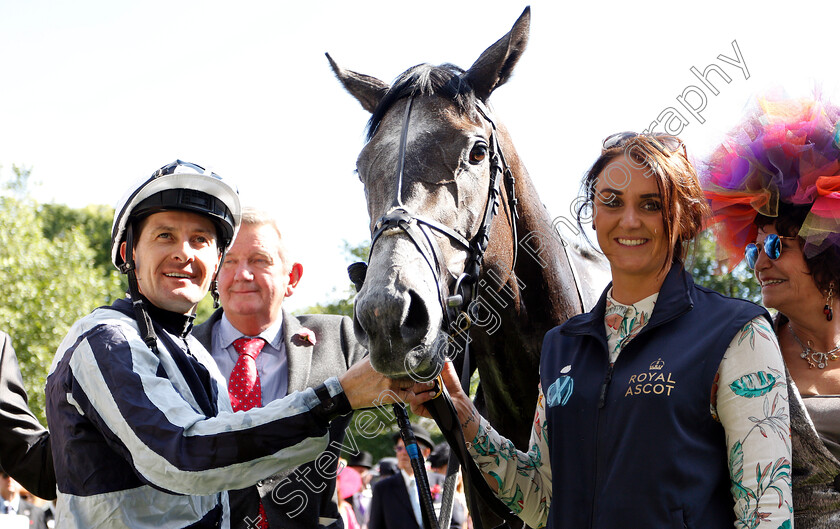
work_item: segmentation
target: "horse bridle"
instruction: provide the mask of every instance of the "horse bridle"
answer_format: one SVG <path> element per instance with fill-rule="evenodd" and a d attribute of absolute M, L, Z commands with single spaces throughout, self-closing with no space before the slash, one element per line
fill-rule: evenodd
<path fill-rule="evenodd" d="M 375 223 L 370 248 L 370 255 L 381 236 L 393 230 L 399 230 L 409 237 L 429 266 L 437 283 L 439 300 L 444 316 L 444 327 L 448 329 L 460 311 L 468 326 L 470 320 L 465 310 L 474 297 L 475 288 L 488 245 L 492 221 L 500 206 L 501 185 L 503 176 L 508 200 L 507 207 L 512 215 L 516 215 L 518 201 L 515 195 L 515 180 L 499 146 L 495 123 L 490 116 L 490 111 L 480 100 L 476 99 L 476 110 L 491 126 L 491 133 L 488 139 L 488 151 L 490 162 L 490 179 L 487 199 L 481 223 L 474 236 L 469 240 L 454 229 L 425 216 L 414 214 L 408 211 L 402 201 L 402 189 L 409 123 L 414 96 L 410 96 L 405 109 L 399 147 L 399 155 L 395 176 L 397 181 L 395 196 L 389 210 Z M 463 272 L 457 279 L 451 296 L 448 291 L 445 278 L 445 267 L 438 242 L 432 231 L 438 231 L 469 254 Z M 351 278 L 359 290 L 364 280 L 364 271 L 356 264 L 356 272 L 351 271 Z M 516 222 L 512 219 L 514 257 L 511 271 L 516 262 Z"/>
<path fill-rule="evenodd" d="M 423 257 L 435 277 L 445 328 L 449 329 L 453 321 L 465 321 L 458 331 L 468 332 L 471 320 L 466 310 L 474 297 L 482 264 L 489 242 L 489 235 L 493 219 L 500 205 L 501 185 L 503 176 L 507 198 L 507 207 L 511 220 L 513 247 L 512 271 L 516 265 L 518 241 L 516 223 L 518 201 L 515 194 L 515 179 L 505 159 L 498 142 L 496 126 L 487 107 L 476 98 L 476 110 L 491 126 L 488 148 L 490 163 L 490 177 L 488 194 L 481 223 L 474 236 L 469 240 L 454 229 L 427 217 L 410 213 L 402 202 L 402 190 L 408 131 L 414 96 L 410 96 L 406 105 L 400 139 L 396 176 L 396 190 L 394 199 L 389 209 L 375 224 L 370 246 L 370 255 L 381 236 L 393 230 L 398 230 L 407 235 Z M 515 517 L 494 495 L 466 451 L 463 435 L 457 414 L 446 390 L 440 381 L 440 392 L 437 397 L 427 403 L 427 407 L 438 424 L 465 471 L 464 475 L 465 485 L 473 487 L 486 504 L 501 518 L 510 520 Z M 445 265 L 433 230 L 442 234 L 469 253 L 463 272 L 456 281 L 453 294 L 449 295 L 445 279 Z M 428 528 L 437 527 L 421 456 L 411 458 L 420 495 L 424 526 Z M 401 405 L 394 403 L 394 411 L 400 423 L 400 432 L 407 448 L 416 444 L 407 415 Z M 349 266 L 348 271 L 357 291 L 362 289 L 368 264 L 361 262 Z M 461 376 L 462 387 L 469 395 L 469 337 L 464 342 L 464 371 Z M 451 495 L 455 480 L 449 476 L 457 471 L 458 463 L 453 460 L 450 464 L 444 495 L 450 495 L 448 509 L 451 514 Z M 470 501 L 472 511 L 476 510 L 474 501 Z M 480 520 L 476 520 L 476 527 L 481 527 Z"/>

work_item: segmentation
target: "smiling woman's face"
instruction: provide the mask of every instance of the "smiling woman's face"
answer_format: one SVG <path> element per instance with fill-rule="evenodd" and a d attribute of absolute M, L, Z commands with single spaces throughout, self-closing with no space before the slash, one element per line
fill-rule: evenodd
<path fill-rule="evenodd" d="M 781 250 L 778 260 L 769 259 L 764 251 L 760 251 L 755 268 L 755 274 L 761 286 L 763 302 L 766 307 L 776 309 L 788 316 L 795 314 L 803 307 L 813 304 L 824 303 L 824 297 L 811 275 L 798 239 L 794 238 L 780 238 Z M 772 224 L 759 228 L 755 243 L 758 247 L 763 248 L 764 239 L 770 234 L 780 235 Z"/>
<path fill-rule="evenodd" d="M 628 280 L 654 283 L 668 267 L 663 268 L 668 254 L 669 243 L 666 239 L 662 214 L 662 197 L 655 177 L 647 175 L 643 169 L 622 156 L 609 163 L 599 176 L 595 188 L 593 221 L 600 247 L 610 262 L 614 282 Z"/>

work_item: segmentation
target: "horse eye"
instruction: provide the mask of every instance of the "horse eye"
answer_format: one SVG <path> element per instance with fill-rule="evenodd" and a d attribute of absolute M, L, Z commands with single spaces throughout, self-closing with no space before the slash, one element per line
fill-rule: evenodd
<path fill-rule="evenodd" d="M 472 164 L 476 164 L 480 163 L 485 160 L 488 152 L 487 144 L 479 143 L 474 145 L 469 155 L 469 162 Z"/>

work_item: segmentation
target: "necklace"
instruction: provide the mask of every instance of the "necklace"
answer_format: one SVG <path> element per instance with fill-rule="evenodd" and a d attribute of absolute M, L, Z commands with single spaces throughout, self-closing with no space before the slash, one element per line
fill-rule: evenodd
<path fill-rule="evenodd" d="M 816 366 L 820 369 L 824 369 L 829 361 L 833 361 L 840 358 L 837 353 L 840 349 L 840 342 L 831 350 L 824 352 L 815 351 L 812 347 L 814 343 L 810 340 L 807 341 L 807 346 L 798 338 L 789 321 L 788 326 L 793 337 L 802 349 L 800 356 L 808 363 L 810 369 Z"/>

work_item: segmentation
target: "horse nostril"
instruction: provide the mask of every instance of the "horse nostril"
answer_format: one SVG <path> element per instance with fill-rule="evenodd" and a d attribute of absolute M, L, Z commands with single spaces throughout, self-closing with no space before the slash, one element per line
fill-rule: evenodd
<path fill-rule="evenodd" d="M 409 338 L 421 339 L 427 333 L 429 325 L 429 316 L 426 304 L 420 295 L 413 290 L 409 290 L 409 306 L 404 320 L 402 323 L 403 334 L 405 338 Z"/>

